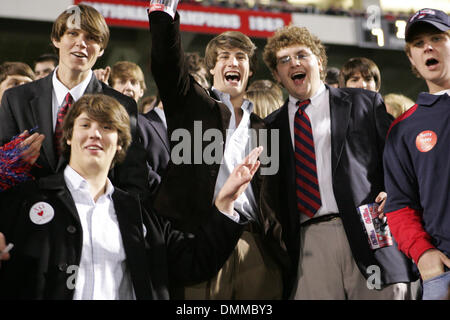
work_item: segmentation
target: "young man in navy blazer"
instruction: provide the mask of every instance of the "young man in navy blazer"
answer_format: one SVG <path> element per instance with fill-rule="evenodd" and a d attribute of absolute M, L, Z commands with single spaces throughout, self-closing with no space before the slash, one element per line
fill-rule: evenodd
<path fill-rule="evenodd" d="M 392 118 L 387 112 L 381 96 L 374 92 L 356 88 L 335 89 L 324 84 L 327 59 L 324 47 L 319 40 L 305 28 L 290 26 L 277 31 L 268 41 L 263 54 L 264 60 L 275 78 L 289 93 L 289 97 L 283 106 L 265 119 L 268 128 L 279 130 L 280 169 L 276 175 L 270 176 L 264 181 L 262 200 L 269 199 L 265 196 L 275 195 L 279 201 L 265 203 L 278 217 L 282 226 L 282 233 L 292 262 L 291 279 L 287 294 L 294 299 L 404 299 L 408 297 L 408 283 L 412 278 L 410 271 L 410 261 L 396 248 L 395 244 L 372 250 L 358 211 L 358 207 L 379 202 L 381 215 L 384 195 L 382 157 L 385 137 Z"/>

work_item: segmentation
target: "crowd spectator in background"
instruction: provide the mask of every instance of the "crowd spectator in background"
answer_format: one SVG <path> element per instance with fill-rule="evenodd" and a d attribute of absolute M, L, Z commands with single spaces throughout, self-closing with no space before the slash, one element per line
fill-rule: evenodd
<path fill-rule="evenodd" d="M 256 80 L 249 85 L 247 89 L 246 94 L 247 99 L 252 102 L 254 107 L 253 112 L 259 116 L 259 117 L 264 118 L 274 111 L 281 107 L 283 103 L 283 94 L 281 88 L 277 84 L 270 80 Z"/>
<path fill-rule="evenodd" d="M 337 68 L 333 67 L 329 67 L 326 74 L 325 81 L 326 84 L 332 87 L 337 88 L 339 87 L 339 78 L 340 70 Z"/>
<path fill-rule="evenodd" d="M 397 248 L 395 243 L 379 248 L 371 247 L 359 211 L 366 205 L 380 204 L 377 214 L 382 213 L 384 185 L 382 159 L 385 136 L 392 121 L 379 94 L 371 91 L 328 87 L 324 85 L 327 62 L 325 49 L 320 40 L 305 28 L 290 26 L 278 30 L 268 41 L 264 49 L 263 58 L 275 78 L 288 91 L 289 96 L 284 105 L 265 119 L 267 128 L 279 131 L 280 168 L 276 175 L 268 176 L 263 182 L 262 207 L 268 206 L 281 223 L 283 236 L 290 256 L 293 268 L 286 294 L 295 299 L 412 299 L 415 293 L 409 290 L 411 278 L 411 262 Z M 378 265 L 378 287 L 370 287 L 367 280 L 373 273 L 370 269 Z M 266 202 L 273 194 L 279 201 Z"/>
<path fill-rule="evenodd" d="M 391 93 L 384 96 L 384 101 L 386 106 L 387 112 L 393 116 L 395 118 L 399 117 L 402 114 L 407 110 L 414 105 L 414 101 L 407 97 L 401 94 L 400 94 Z"/>
<path fill-rule="evenodd" d="M 126 61 L 119 61 L 114 64 L 111 69 L 109 83 L 112 88 L 134 99 L 138 103 L 140 98 L 143 96 L 146 89 L 146 85 L 143 71 L 138 65 L 132 62 Z"/>
<path fill-rule="evenodd" d="M 371 60 L 367 58 L 363 57 L 356 57 L 348 60 L 341 68 L 339 78 L 339 86 L 342 88 L 348 87 L 349 88 L 360 88 L 372 91 L 379 92 L 381 85 L 381 77 L 379 69 L 377 65 Z"/>
<path fill-rule="evenodd" d="M 2 100 L 3 94 L 7 89 L 27 83 L 31 82 L 35 79 L 35 75 L 32 70 L 27 64 L 20 62 L 5 62 L 0 65 L 0 103 Z"/>
<path fill-rule="evenodd" d="M 47 53 L 40 56 L 35 60 L 34 65 L 34 72 L 36 76 L 36 80 L 43 78 L 50 74 L 56 67 L 58 63 L 58 56 L 54 54 L 48 53 Z"/>
<path fill-rule="evenodd" d="M 385 210 L 389 225 L 400 249 L 415 262 L 423 282 L 423 299 L 443 299 L 447 297 L 450 281 L 450 218 L 449 212 L 450 194 L 450 163 L 449 159 L 450 131 L 450 18 L 445 12 L 435 9 L 425 8 L 412 15 L 408 21 L 405 32 L 405 50 L 415 74 L 425 80 L 429 93 L 420 93 L 415 105 L 397 119 L 391 127 L 387 139 L 384 153 L 385 183 L 388 195 Z"/>
<path fill-rule="evenodd" d="M 203 58 L 196 52 L 186 52 L 185 55 L 185 61 L 188 71 L 201 86 L 207 90 L 210 89 L 210 83 L 209 79 L 210 77 L 208 72 Z"/>

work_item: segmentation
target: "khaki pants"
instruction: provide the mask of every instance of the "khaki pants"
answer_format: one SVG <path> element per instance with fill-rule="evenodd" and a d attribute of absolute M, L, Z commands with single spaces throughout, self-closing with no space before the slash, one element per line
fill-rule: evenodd
<path fill-rule="evenodd" d="M 398 283 L 387 286 L 380 290 L 369 289 L 367 282 L 354 261 L 348 241 L 340 218 L 328 221 L 301 227 L 301 244 L 297 283 L 294 287 L 292 298 L 298 300 L 318 299 L 323 300 L 342 300 L 346 299 L 355 300 L 373 299 L 378 300 L 397 300 L 414 299 L 417 290 L 416 286 L 411 290 L 411 283 Z"/>
<path fill-rule="evenodd" d="M 272 258 L 260 250 L 261 246 L 260 235 L 245 231 L 242 235 L 238 243 L 233 252 L 215 277 L 206 282 L 201 283 L 193 286 L 185 287 L 184 295 L 186 300 L 228 300 L 232 299 L 239 300 L 251 299 L 249 300 L 281 299 L 282 295 L 282 282 L 281 271 Z"/>

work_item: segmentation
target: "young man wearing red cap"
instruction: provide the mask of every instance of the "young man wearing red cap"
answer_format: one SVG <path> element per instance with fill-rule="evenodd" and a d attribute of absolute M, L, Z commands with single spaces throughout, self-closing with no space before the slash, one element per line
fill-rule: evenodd
<path fill-rule="evenodd" d="M 450 33 L 449 15 L 439 10 L 426 8 L 418 11 L 409 19 L 405 34 L 406 43 L 405 50 L 415 74 L 426 81 L 430 93 L 420 93 L 415 106 L 394 121 L 389 131 L 384 153 L 385 180 L 386 190 L 388 195 L 385 210 L 391 230 L 398 243 L 398 247 L 416 263 L 423 282 L 423 299 L 438 299 L 445 298 L 449 290 L 450 278 L 450 236 L 450 216 L 448 206 L 450 199 L 450 163 L 448 155 L 450 132 L 448 125 L 450 118 Z"/>

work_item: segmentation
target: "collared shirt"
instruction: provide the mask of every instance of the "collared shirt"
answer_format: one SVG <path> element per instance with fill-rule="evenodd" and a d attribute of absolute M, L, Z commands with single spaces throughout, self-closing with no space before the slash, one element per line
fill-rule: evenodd
<path fill-rule="evenodd" d="M 88 76 L 81 82 L 70 90 L 57 78 L 57 74 L 58 66 L 53 73 L 52 80 L 52 84 L 53 88 L 52 93 L 52 113 L 53 129 L 56 125 L 58 111 L 62 104 L 68 92 L 70 92 L 75 103 L 84 93 L 91 79 L 93 74 L 92 70 L 89 70 Z"/>
<path fill-rule="evenodd" d="M 158 107 L 155 107 L 154 110 L 157 115 L 158 115 L 162 122 L 165 128 L 167 129 L 167 125 L 166 118 L 164 111 L 164 110 Z"/>
<path fill-rule="evenodd" d="M 445 89 L 447 90 L 443 90 L 439 92 L 433 94 L 436 95 L 442 95 L 446 93 L 450 96 L 450 89 Z"/>
<path fill-rule="evenodd" d="M 253 109 L 253 104 L 248 100 L 245 99 L 241 107 L 243 114 L 242 119 L 236 128 L 236 119 L 233 105 L 232 105 L 229 94 L 220 92 L 218 89 L 212 88 L 215 94 L 219 97 L 220 101 L 226 105 L 231 112 L 231 116 L 226 139 L 223 160 L 221 164 L 216 182 L 213 202 L 230 174 L 239 163 L 250 153 L 252 145 L 250 134 L 250 115 Z M 251 221 L 255 221 L 257 216 L 257 203 L 252 188 L 250 184 L 242 194 L 235 201 L 234 206 L 235 210 L 242 214 Z"/>
<path fill-rule="evenodd" d="M 68 165 L 64 171 L 64 179 L 74 201 L 81 222 L 83 238 L 80 264 L 77 273 L 74 295 L 73 300 L 129 300 L 136 299 L 130 275 L 127 268 L 126 259 L 122 237 L 119 227 L 112 198 L 114 187 L 108 179 L 106 192 L 95 202 L 90 194 L 88 182 Z"/>
<path fill-rule="evenodd" d="M 331 146 L 331 120 L 330 113 L 329 92 L 323 83 L 315 94 L 311 99 L 311 103 L 305 110 L 310 120 L 312 129 L 314 144 L 316 159 L 316 163 L 319 187 L 322 205 L 315 215 L 315 217 L 332 213 L 339 213 L 333 190 L 332 181 Z M 299 108 L 296 104 L 299 99 L 289 96 L 288 110 L 290 131 L 293 148 L 295 151 L 294 124 L 294 120 L 295 114 Z M 303 222 L 310 218 L 304 214 L 300 214 L 300 221 Z"/>

